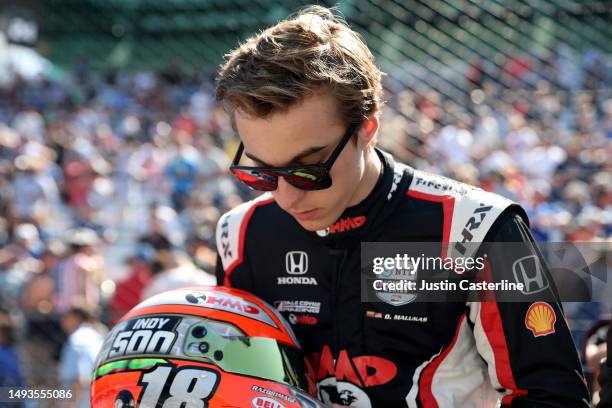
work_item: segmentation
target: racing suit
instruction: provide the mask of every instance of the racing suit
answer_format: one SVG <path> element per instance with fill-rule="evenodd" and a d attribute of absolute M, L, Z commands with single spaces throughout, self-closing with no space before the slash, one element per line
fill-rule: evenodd
<path fill-rule="evenodd" d="M 303 348 L 311 356 L 316 375 L 318 396 L 323 402 L 358 407 L 491 407 L 497 405 L 519 407 L 587 407 L 589 398 L 578 356 L 557 301 L 545 303 L 552 325 L 544 335 L 536 334 L 527 328 L 526 317 L 533 302 L 458 302 L 436 303 L 413 301 L 402 304 L 361 301 L 360 266 L 360 243 L 365 242 L 482 242 L 478 250 L 489 242 L 525 242 L 525 255 L 540 257 L 529 231 L 525 213 L 519 206 L 500 196 L 442 177 L 419 171 L 394 161 L 391 155 L 376 149 L 384 167 L 377 183 L 366 199 L 345 211 L 337 222 L 324 230 L 313 232 L 305 230 L 266 193 L 222 215 L 217 227 L 218 264 L 216 272 L 218 283 L 250 291 L 272 304 L 290 321 Z M 508 270 L 514 261 L 498 250 L 489 261 L 492 274 L 513 274 Z"/>

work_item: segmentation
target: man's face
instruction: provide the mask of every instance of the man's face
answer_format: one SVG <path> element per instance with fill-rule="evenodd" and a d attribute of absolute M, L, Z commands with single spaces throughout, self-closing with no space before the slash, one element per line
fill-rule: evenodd
<path fill-rule="evenodd" d="M 236 112 L 235 117 L 237 130 L 244 144 L 243 164 L 249 165 L 277 167 L 295 165 L 324 163 L 330 156 L 349 126 L 340 119 L 335 101 L 330 95 L 322 93 L 307 97 L 303 102 L 291 108 L 288 112 L 275 114 L 265 119 L 255 118 Z M 364 143 L 360 140 L 364 129 L 360 128 L 356 132 L 359 136 L 358 144 L 351 141 L 346 145 L 331 169 L 332 186 L 327 189 L 315 191 L 305 191 L 292 186 L 280 176 L 277 189 L 272 194 L 279 206 L 293 216 L 306 230 L 313 231 L 325 228 L 335 222 L 346 208 L 355 204 L 354 200 L 364 173 Z"/>

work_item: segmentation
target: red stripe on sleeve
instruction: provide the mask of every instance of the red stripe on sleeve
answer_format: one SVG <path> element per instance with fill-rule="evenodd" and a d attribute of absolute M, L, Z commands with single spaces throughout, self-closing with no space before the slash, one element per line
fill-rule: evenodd
<path fill-rule="evenodd" d="M 493 352 L 497 376 L 500 385 L 505 388 L 511 390 L 511 393 L 502 398 L 502 404 L 510 404 L 514 398 L 527 394 L 527 390 L 518 389 L 514 379 L 511 367 L 508 347 L 506 337 L 503 329 L 502 322 L 497 302 L 482 302 L 480 310 L 480 318 L 482 326 Z"/>

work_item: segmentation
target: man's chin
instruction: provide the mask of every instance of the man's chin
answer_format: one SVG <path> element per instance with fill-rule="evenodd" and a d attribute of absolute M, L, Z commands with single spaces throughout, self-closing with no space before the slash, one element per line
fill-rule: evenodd
<path fill-rule="evenodd" d="M 294 217 L 299 224 L 306 230 L 312 232 L 326 228 L 329 224 L 327 224 L 324 222 L 320 220 L 300 220 Z"/>
<path fill-rule="evenodd" d="M 320 208 L 315 210 L 315 212 L 311 214 L 300 215 L 289 212 L 290 215 L 299 223 L 301 227 L 308 231 L 313 232 L 324 229 L 328 227 L 335 222 L 339 215 L 332 213 L 331 214 L 323 209 Z"/>
<path fill-rule="evenodd" d="M 293 216 L 293 217 L 300 225 L 304 229 L 311 232 L 315 232 L 319 230 L 323 230 L 333 223 L 333 219 L 331 222 L 329 219 L 329 215 L 326 216 L 322 214 L 314 218 L 308 219 L 300 219 L 299 217 Z"/>

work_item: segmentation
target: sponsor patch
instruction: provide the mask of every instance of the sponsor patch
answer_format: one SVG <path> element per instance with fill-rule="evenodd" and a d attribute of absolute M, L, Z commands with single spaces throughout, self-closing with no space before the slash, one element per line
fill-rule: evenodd
<path fill-rule="evenodd" d="M 542 265 L 537 256 L 535 255 L 529 255 L 515 261 L 512 266 L 514 276 L 517 283 L 522 283 L 524 288 L 521 292 L 526 295 L 530 295 L 547 289 L 549 286 L 548 280 L 544 274 Z"/>
<path fill-rule="evenodd" d="M 330 226 L 322 230 L 318 230 L 317 233 L 319 236 L 324 237 L 331 234 L 340 233 L 359 228 L 364 225 L 367 219 L 366 216 L 361 215 L 363 216 L 347 217 L 339 220 Z"/>
<path fill-rule="evenodd" d="M 256 385 L 253 385 L 251 389 L 254 391 L 262 393 L 268 395 L 266 396 L 282 399 L 290 403 L 295 403 L 296 399 L 292 397 L 276 391 Z"/>
<path fill-rule="evenodd" d="M 405 269 L 392 268 L 386 269 L 379 275 L 379 279 L 390 282 L 397 281 L 399 282 L 404 281 L 411 281 L 416 282 L 418 274 L 417 266 L 411 260 L 407 260 Z M 375 294 L 381 301 L 394 306 L 401 306 L 412 302 L 417 298 L 416 294 L 407 292 L 403 290 L 391 291 L 386 291 L 376 290 Z"/>
<path fill-rule="evenodd" d="M 399 165 L 394 170 L 394 176 L 392 185 L 389 192 L 387 196 L 387 201 L 389 201 L 392 197 L 394 193 L 397 189 L 398 185 L 401 180 L 403 176 L 403 172 Z"/>
<path fill-rule="evenodd" d="M 274 304 L 278 311 L 282 312 L 305 313 L 316 314 L 320 313 L 320 308 L 321 304 L 320 302 L 297 300 L 283 300 L 279 301 L 275 301 Z"/>
<path fill-rule="evenodd" d="M 286 253 L 286 272 L 291 275 L 300 275 L 305 274 L 308 270 L 308 256 L 306 252 L 302 251 L 291 251 Z"/>
<path fill-rule="evenodd" d="M 474 240 L 474 236 L 473 231 L 477 230 L 480 226 L 486 217 L 488 213 L 493 207 L 484 203 L 480 203 L 478 208 L 475 209 L 472 215 L 467 222 L 461 232 L 461 241 L 455 243 L 455 248 L 460 254 L 465 255 L 466 251 L 466 245 Z"/>
<path fill-rule="evenodd" d="M 340 351 L 335 359 L 328 345 L 324 345 L 320 353 L 313 353 L 312 358 L 317 368 L 317 391 L 318 397 L 323 403 L 364 408 L 373 408 L 366 391 L 369 387 L 376 387 L 392 381 L 397 375 L 397 367 L 393 361 L 372 355 L 350 356 L 345 348 Z"/>
<path fill-rule="evenodd" d="M 220 254 L 222 258 L 226 261 L 235 257 L 230 247 L 229 230 L 229 221 L 232 215 L 228 215 L 224 217 L 221 223 L 221 234 L 220 238 L 221 246 Z"/>
<path fill-rule="evenodd" d="M 271 398 L 259 396 L 252 399 L 252 406 L 255 408 L 285 408 L 285 406 L 281 403 Z"/>
<path fill-rule="evenodd" d="M 162 293 L 151 297 L 138 305 L 136 310 L 152 306 L 168 304 L 195 306 L 226 311 L 255 319 L 276 328 L 279 328 L 268 314 L 256 304 L 230 294 L 220 293 L 204 290 L 179 289 Z"/>
<path fill-rule="evenodd" d="M 277 277 L 277 285 L 311 285 L 315 286 L 319 284 L 314 277 L 303 277 L 290 276 L 286 277 Z"/>
<path fill-rule="evenodd" d="M 431 174 L 427 174 L 425 178 L 417 174 L 424 174 L 420 172 L 419 173 L 415 173 L 416 177 L 414 183 L 415 187 L 428 188 L 434 189 L 435 191 L 444 193 L 445 192 L 453 192 L 461 194 L 466 194 L 467 190 L 461 185 L 463 184 L 441 176 Z"/>
<path fill-rule="evenodd" d="M 298 324 L 311 325 L 315 325 L 318 323 L 318 319 L 314 316 L 303 314 L 298 314 L 290 313 L 287 318 L 288 318 L 289 322 L 294 325 Z"/>
<path fill-rule="evenodd" d="M 534 337 L 546 336 L 547 335 L 555 332 L 556 315 L 554 309 L 547 302 L 534 302 L 529 308 L 526 314 L 525 321 L 526 327 L 533 333 Z"/>

